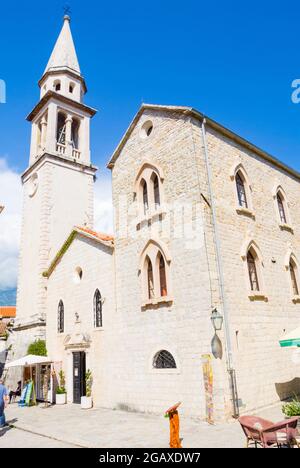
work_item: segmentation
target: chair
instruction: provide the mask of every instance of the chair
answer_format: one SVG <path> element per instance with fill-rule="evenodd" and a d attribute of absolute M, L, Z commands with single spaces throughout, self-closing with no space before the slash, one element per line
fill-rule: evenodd
<path fill-rule="evenodd" d="M 255 444 L 255 448 L 257 448 L 257 444 L 262 445 L 261 431 L 265 428 L 267 428 L 274 424 L 272 422 L 256 416 L 241 416 L 238 420 L 246 437 L 246 448 L 248 448 L 251 442 Z"/>
<path fill-rule="evenodd" d="M 243 416 L 238 419 L 246 436 L 248 448 L 250 441 L 254 442 L 256 449 L 258 444 L 265 448 L 269 448 L 275 446 L 279 447 L 284 444 L 290 446 L 295 445 L 299 448 L 300 443 L 299 440 L 299 434 L 297 430 L 297 423 L 299 418 L 297 417 L 290 418 L 274 424 L 273 422 L 254 416 Z"/>

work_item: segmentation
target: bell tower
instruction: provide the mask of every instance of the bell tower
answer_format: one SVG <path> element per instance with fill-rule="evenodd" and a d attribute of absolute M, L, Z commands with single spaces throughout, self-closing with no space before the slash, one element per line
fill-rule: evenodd
<path fill-rule="evenodd" d="M 87 89 L 79 65 L 70 27 L 70 17 L 65 15 L 62 28 L 46 68 L 39 82 L 40 92 L 40 100 L 27 118 L 32 127 L 29 166 L 22 175 L 23 193 L 23 214 L 17 297 L 17 320 L 15 326 L 15 358 L 26 354 L 28 345 L 36 339 L 45 337 L 46 300 L 47 296 L 47 279 L 42 275 L 75 225 L 93 227 L 93 187 L 96 169 L 91 163 L 90 148 L 90 120 L 97 112 L 83 102 Z"/>

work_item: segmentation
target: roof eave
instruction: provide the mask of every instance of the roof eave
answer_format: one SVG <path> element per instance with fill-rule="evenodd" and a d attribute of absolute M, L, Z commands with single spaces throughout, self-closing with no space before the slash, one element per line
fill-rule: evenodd
<path fill-rule="evenodd" d="M 113 169 L 115 162 L 130 136 L 138 120 L 145 110 L 155 110 L 169 112 L 179 112 L 186 115 L 190 115 L 198 120 L 202 122 L 205 120 L 206 124 L 218 131 L 232 140 L 245 147 L 282 170 L 283 170 L 297 179 L 300 180 L 300 173 L 273 156 L 227 128 L 195 109 L 191 107 L 177 106 L 169 106 L 149 104 L 143 104 L 141 106 L 111 157 L 107 166 L 109 169 Z"/>
<path fill-rule="evenodd" d="M 85 112 L 91 116 L 92 118 L 97 112 L 97 110 L 69 98 L 53 91 L 49 90 L 38 103 L 31 112 L 26 118 L 26 120 L 31 122 L 36 116 L 40 111 L 47 103 L 51 98 L 54 98 L 66 104 L 68 104 Z"/>

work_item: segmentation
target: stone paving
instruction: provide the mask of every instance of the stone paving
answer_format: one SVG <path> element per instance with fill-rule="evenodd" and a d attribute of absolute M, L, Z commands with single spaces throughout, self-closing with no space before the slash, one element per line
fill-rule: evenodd
<path fill-rule="evenodd" d="M 18 441 L 22 444 L 22 433 L 24 440 L 24 446 L 47 447 L 64 447 L 73 446 L 90 448 L 94 447 L 109 448 L 168 448 L 169 429 L 168 420 L 161 416 L 104 409 L 83 410 L 77 405 L 54 406 L 45 409 L 42 405 L 29 408 L 20 408 L 15 404 L 11 404 L 6 411 L 7 420 L 15 429 L 0 430 L 0 447 L 18 446 Z M 222 424 L 210 425 L 205 422 L 181 416 L 181 430 L 182 444 L 184 448 L 239 448 L 244 447 L 245 442 L 243 433 L 237 420 Z M 276 421 L 283 419 L 280 404 L 256 414 L 268 419 Z M 16 443 L 13 442 L 16 437 Z"/>

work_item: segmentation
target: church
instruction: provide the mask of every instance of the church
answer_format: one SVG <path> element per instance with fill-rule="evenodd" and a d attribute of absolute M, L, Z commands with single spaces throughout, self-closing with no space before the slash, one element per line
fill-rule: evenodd
<path fill-rule="evenodd" d="M 17 301 L 17 317 L 14 329 L 14 358 L 23 357 L 30 343 L 39 338 L 46 340 L 47 351 L 56 371 L 63 370 L 66 376 L 67 402 L 77 404 L 85 391 L 84 373 L 90 368 L 93 378 L 92 393 L 94 406 L 161 414 L 174 403 L 181 401 L 183 414 L 211 421 L 224 419 L 274 403 L 291 395 L 295 390 L 300 368 L 292 349 L 280 349 L 279 339 L 286 332 L 298 326 L 300 313 L 299 271 L 300 251 L 300 174 L 253 144 L 191 107 L 142 104 L 111 157 L 107 167 L 111 171 L 114 215 L 114 235 L 96 232 L 93 219 L 94 198 L 93 189 L 97 169 L 92 162 L 90 146 L 90 122 L 97 111 L 85 103 L 86 83 L 81 72 L 70 28 L 70 17 L 65 15 L 63 26 L 45 70 L 39 82 L 40 99 L 27 118 L 32 127 L 29 166 L 22 175 L 24 195 Z"/>

